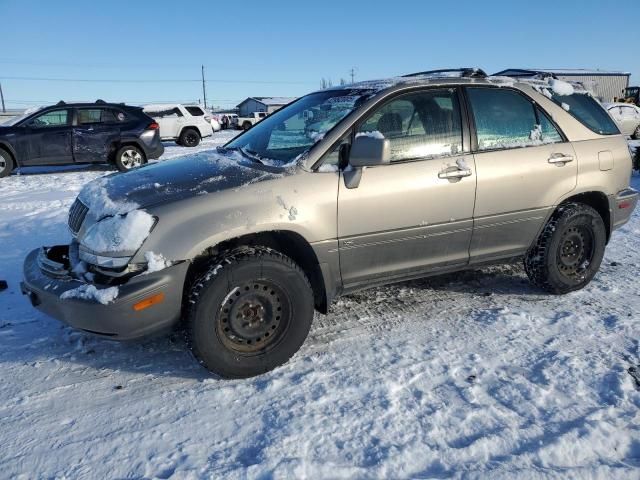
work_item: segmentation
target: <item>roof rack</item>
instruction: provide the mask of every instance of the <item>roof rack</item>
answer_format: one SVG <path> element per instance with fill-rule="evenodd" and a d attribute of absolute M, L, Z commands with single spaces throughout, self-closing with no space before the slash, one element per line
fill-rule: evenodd
<path fill-rule="evenodd" d="M 557 79 L 556 75 L 550 72 L 543 71 L 539 70 L 515 69 L 508 69 L 492 74 L 495 76 L 507 76 L 517 78 L 525 78 L 523 77 L 532 78 L 536 78 L 543 79 L 550 78 Z"/>
<path fill-rule="evenodd" d="M 105 101 L 101 99 L 97 99 L 95 102 L 95 104 L 106 104 L 106 102 Z"/>
<path fill-rule="evenodd" d="M 58 106 L 63 106 L 67 104 L 62 100 L 61 100 L 55 105 Z"/>
<path fill-rule="evenodd" d="M 418 72 L 404 75 L 402 77 L 426 76 L 431 76 L 436 77 L 441 76 L 443 77 L 450 76 L 446 74 L 459 73 L 458 77 L 475 78 L 485 78 L 488 76 L 484 70 L 477 68 L 458 68 L 456 69 L 442 69 Z"/>

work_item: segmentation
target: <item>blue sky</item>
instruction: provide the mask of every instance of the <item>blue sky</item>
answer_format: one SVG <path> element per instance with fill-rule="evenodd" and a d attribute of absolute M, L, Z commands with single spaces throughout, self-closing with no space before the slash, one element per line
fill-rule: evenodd
<path fill-rule="evenodd" d="M 474 1 L 438 2 L 416 1 L 300 1 L 208 0 L 135 2 L 131 1 L 52 1 L 0 0 L 0 77 L 9 109 L 64 100 L 104 100 L 137 103 L 164 101 L 196 101 L 202 98 L 200 64 L 205 64 L 209 104 L 231 106 L 249 96 L 296 96 L 318 88 L 322 77 L 338 82 L 341 77 L 349 80 L 349 70 L 355 66 L 357 81 L 429 69 L 462 66 L 479 66 L 491 73 L 507 67 L 597 68 L 632 72 L 632 84 L 640 84 L 640 2 L 634 0 L 622 2 L 580 1 Z M 32 77 L 75 81 L 18 80 L 14 77 Z"/>

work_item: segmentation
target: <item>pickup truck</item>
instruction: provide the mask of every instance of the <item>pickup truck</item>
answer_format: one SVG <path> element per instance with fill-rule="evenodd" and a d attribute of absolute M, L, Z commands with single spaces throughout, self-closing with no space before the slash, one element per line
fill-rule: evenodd
<path fill-rule="evenodd" d="M 247 117 L 239 116 L 237 123 L 236 125 L 238 129 L 247 130 L 257 123 L 263 119 L 267 117 L 268 113 L 264 112 L 254 112 Z"/>

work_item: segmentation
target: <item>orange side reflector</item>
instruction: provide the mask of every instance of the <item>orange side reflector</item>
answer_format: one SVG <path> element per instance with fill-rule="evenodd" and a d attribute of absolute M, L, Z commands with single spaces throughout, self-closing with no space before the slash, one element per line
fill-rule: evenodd
<path fill-rule="evenodd" d="M 133 309 L 136 311 L 140 311 L 147 308 L 160 303 L 164 301 L 165 296 L 164 293 L 158 293 L 158 294 L 148 297 L 138 302 L 138 303 L 134 304 Z"/>

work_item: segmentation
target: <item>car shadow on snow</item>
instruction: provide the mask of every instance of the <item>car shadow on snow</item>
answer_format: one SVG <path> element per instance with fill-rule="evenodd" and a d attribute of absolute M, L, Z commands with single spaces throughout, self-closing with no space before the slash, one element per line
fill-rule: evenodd
<path fill-rule="evenodd" d="M 117 171 L 113 165 L 107 164 L 101 164 L 90 163 L 86 164 L 78 164 L 54 166 L 51 165 L 45 166 L 19 167 L 11 174 L 15 176 L 22 176 L 37 175 L 53 173 L 69 173 L 89 171 L 107 172 L 112 171 Z"/>

